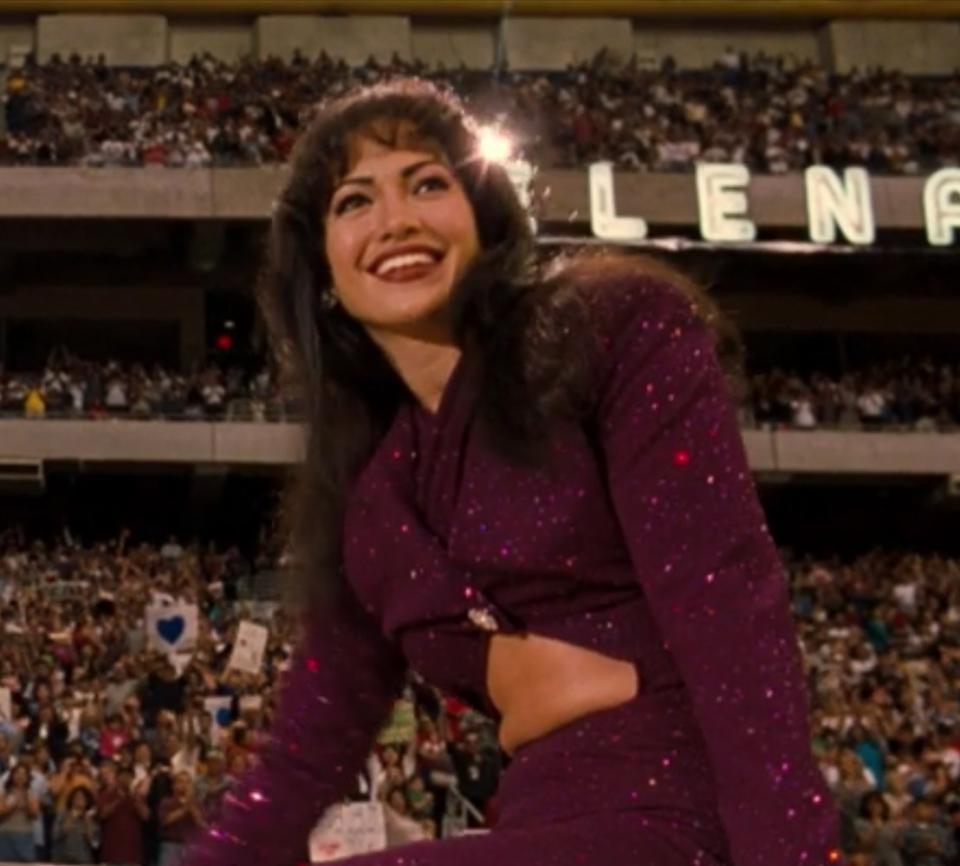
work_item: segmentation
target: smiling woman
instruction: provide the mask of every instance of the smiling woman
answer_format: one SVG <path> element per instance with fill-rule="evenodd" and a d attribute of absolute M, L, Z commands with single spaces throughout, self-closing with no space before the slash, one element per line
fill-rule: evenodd
<path fill-rule="evenodd" d="M 225 800 L 225 809 L 185 855 L 185 866 L 287 866 L 301 859 L 307 833 L 323 811 L 348 793 L 409 667 L 493 717 L 511 762 L 501 780 L 498 821 L 491 834 L 419 843 L 343 861 L 351 866 L 487 866 L 492 862 L 530 866 L 769 866 L 817 866 L 839 863 L 838 816 L 810 751 L 808 700 L 781 567 L 754 490 L 718 351 L 721 320 L 705 293 L 662 264 L 603 252 L 538 266 L 528 220 L 501 165 L 484 158 L 476 125 L 453 96 L 421 81 L 404 79 L 358 92 L 322 108 L 297 146 L 292 174 L 276 208 L 260 298 L 276 354 L 305 395 L 309 420 L 307 458 L 289 491 L 285 524 L 299 560 L 304 632 L 260 763 Z"/>
<path fill-rule="evenodd" d="M 325 249 L 333 280 L 332 294 L 351 317 L 361 323 L 395 368 L 402 370 L 406 383 L 422 403 L 435 411 L 442 388 L 460 354 L 453 341 L 449 307 L 451 292 L 479 252 L 480 243 L 472 208 L 461 183 L 443 153 L 418 140 L 416 127 L 408 122 L 396 123 L 396 147 L 383 143 L 382 121 L 379 135 L 375 124 L 372 137 L 353 135 L 349 150 L 350 174 L 338 182 L 325 216 Z"/>

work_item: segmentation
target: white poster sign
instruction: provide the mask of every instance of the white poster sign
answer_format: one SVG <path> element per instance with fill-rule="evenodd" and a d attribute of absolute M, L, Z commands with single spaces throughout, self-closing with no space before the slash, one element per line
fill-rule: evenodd
<path fill-rule="evenodd" d="M 265 626 L 246 620 L 241 622 L 238 627 L 236 638 L 227 668 L 234 669 L 253 674 L 261 672 L 269 632 Z"/>
<path fill-rule="evenodd" d="M 387 836 L 384 806 L 379 802 L 360 802 L 358 803 L 338 804 L 328 809 L 309 837 L 309 852 L 311 862 L 329 862 L 351 856 L 382 850 L 387 847 Z"/>
<path fill-rule="evenodd" d="M 176 603 L 147 606 L 145 612 L 146 639 L 148 648 L 172 655 L 192 652 L 196 645 L 198 625 L 198 610 L 195 604 Z"/>
<path fill-rule="evenodd" d="M 204 698 L 204 709 L 211 714 L 213 721 L 213 729 L 218 740 L 222 739 L 228 730 L 232 720 L 232 712 L 231 707 L 232 699 L 228 696 L 216 696 Z"/>

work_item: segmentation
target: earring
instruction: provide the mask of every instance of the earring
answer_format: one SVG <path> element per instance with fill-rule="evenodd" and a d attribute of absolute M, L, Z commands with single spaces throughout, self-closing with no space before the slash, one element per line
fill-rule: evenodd
<path fill-rule="evenodd" d="M 337 307 L 339 302 L 337 297 L 332 289 L 322 293 L 321 292 L 320 301 L 321 308 L 325 311 L 331 311 Z"/>

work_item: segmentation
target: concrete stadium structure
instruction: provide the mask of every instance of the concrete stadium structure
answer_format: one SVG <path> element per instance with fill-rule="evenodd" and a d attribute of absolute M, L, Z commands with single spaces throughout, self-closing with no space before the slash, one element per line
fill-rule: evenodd
<path fill-rule="evenodd" d="M 42 63 L 55 54 L 105 55 L 107 64 L 148 66 L 183 60 L 203 51 L 230 62 L 243 57 L 289 57 L 296 49 L 310 56 L 322 50 L 349 63 L 362 63 L 371 56 L 384 61 L 394 56 L 457 67 L 490 68 L 501 44 L 507 67 L 516 70 L 552 70 L 590 58 L 600 49 L 655 65 L 668 55 L 688 69 L 711 65 L 727 46 L 818 61 L 837 73 L 877 65 L 919 75 L 946 75 L 955 71 L 960 53 L 960 5 L 953 0 L 894 2 L 887 0 L 807 0 L 790 4 L 737 0 L 676 3 L 620 0 L 616 2 L 514 2 L 509 15 L 499 18 L 503 3 L 463 2 L 449 4 L 397 2 L 324 3 L 206 2 L 15 2 L 0 7 L 0 60 L 32 50 Z M 344 10 L 372 13 L 343 15 Z"/>
<path fill-rule="evenodd" d="M 499 45 L 510 70 L 553 70 L 589 58 L 601 49 L 656 65 L 668 54 L 689 69 L 713 64 L 727 46 L 814 60 L 839 73 L 878 64 L 916 75 L 949 75 L 960 59 L 960 2 L 886 3 L 883 21 L 863 17 L 883 5 L 872 0 L 810 0 L 789 4 L 792 15 L 771 24 L 769 1 L 699 2 L 704 18 L 680 17 L 664 2 L 515 3 L 510 17 L 497 18 L 498 3 L 456 3 L 461 17 L 425 15 L 427 4 L 376 2 L 353 4 L 372 14 L 337 16 L 338 4 L 314 2 L 306 15 L 303 4 L 242 2 L 6 3 L 0 12 L 0 62 L 34 50 L 40 62 L 58 54 L 104 55 L 111 65 L 158 65 L 206 51 L 223 60 L 325 52 L 353 63 L 392 56 L 487 70 L 495 63 Z M 264 224 L 286 169 L 278 166 L 253 169 L 170 170 L 146 169 L 13 168 L 0 170 L 0 260 L 23 249 L 68 251 L 85 243 L 118 244 L 157 224 L 186 223 L 192 231 L 234 223 Z M 227 466 L 280 465 L 296 461 L 300 449 L 297 425 L 230 423 L 32 421 L 0 421 L 0 460 L 184 463 Z M 757 472 L 797 474 L 904 474 L 952 477 L 960 473 L 960 435 L 749 431 L 744 434 L 752 465 Z M 179 329 L 182 361 L 195 360 L 204 350 L 203 292 L 195 286 L 77 286 L 65 282 L 24 287 L 6 279 L 0 266 L 0 318 L 55 316 L 131 319 L 144 316 L 172 320 Z M 837 328 L 948 334 L 960 330 L 960 297 L 917 297 L 907 285 L 898 296 L 848 298 L 842 307 L 820 297 L 782 291 L 773 302 L 754 293 L 730 298 L 744 320 L 771 329 L 815 328 L 829 322 Z M 623 213 L 641 213 L 654 225 L 681 228 L 697 225 L 697 205 L 690 176 L 623 176 L 616 202 Z M 778 230 L 799 231 L 805 223 L 800 177 L 757 177 L 751 183 L 751 217 Z M 586 171 L 544 171 L 538 181 L 553 190 L 541 223 L 584 235 L 590 224 Z M 918 232 L 922 225 L 922 178 L 876 178 L 877 226 L 882 230 Z M 955 267 L 955 257 L 944 256 L 945 267 Z"/>

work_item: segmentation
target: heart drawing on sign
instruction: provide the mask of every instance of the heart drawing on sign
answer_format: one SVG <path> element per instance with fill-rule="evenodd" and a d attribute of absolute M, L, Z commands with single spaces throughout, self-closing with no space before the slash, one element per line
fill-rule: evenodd
<path fill-rule="evenodd" d="M 184 632 L 185 622 L 182 616 L 177 615 L 169 618 L 158 620 L 156 626 L 158 634 L 168 643 L 173 646 Z"/>
<path fill-rule="evenodd" d="M 218 726 L 225 727 L 229 725 L 231 720 L 231 710 L 227 707 L 221 707 L 216 712 L 216 716 L 215 716 Z"/>

